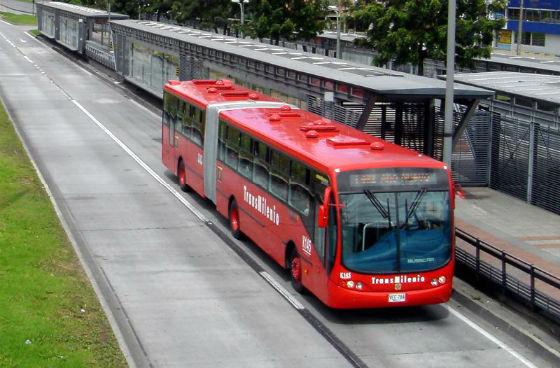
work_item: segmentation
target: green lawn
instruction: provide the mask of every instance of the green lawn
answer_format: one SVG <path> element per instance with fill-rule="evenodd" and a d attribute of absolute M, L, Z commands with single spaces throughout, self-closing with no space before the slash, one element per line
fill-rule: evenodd
<path fill-rule="evenodd" d="M 126 367 L 126 363 L 103 311 L 44 190 L 27 157 L 0 102 L 0 367 Z"/>
<path fill-rule="evenodd" d="M 36 16 L 32 15 L 24 14 L 17 14 L 6 12 L 0 12 L 0 18 L 12 24 L 17 25 L 37 25 L 37 20 Z"/>

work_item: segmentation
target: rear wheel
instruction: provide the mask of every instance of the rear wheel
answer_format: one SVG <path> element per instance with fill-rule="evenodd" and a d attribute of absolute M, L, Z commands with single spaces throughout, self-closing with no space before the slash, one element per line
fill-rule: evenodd
<path fill-rule="evenodd" d="M 297 292 L 302 293 L 306 290 L 305 289 L 302 283 L 302 263 L 301 258 L 298 253 L 296 249 L 292 249 L 292 250 L 289 262 L 289 266 L 290 278 L 292 286 Z"/>
<path fill-rule="evenodd" d="M 181 190 L 186 192 L 190 189 L 186 183 L 186 172 L 184 163 L 182 160 L 179 162 L 178 169 L 178 177 L 179 183 Z"/>
<path fill-rule="evenodd" d="M 242 238 L 242 234 L 240 230 L 239 210 L 236 202 L 234 198 L 230 204 L 228 214 L 229 212 L 229 217 L 228 215 L 229 220 L 230 230 L 233 237 L 237 239 L 241 239 Z"/>

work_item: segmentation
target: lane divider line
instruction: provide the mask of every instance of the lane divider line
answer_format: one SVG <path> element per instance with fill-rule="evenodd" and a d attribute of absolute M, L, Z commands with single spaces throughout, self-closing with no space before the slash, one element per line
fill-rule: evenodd
<path fill-rule="evenodd" d="M 452 307 L 448 305 L 443 306 L 453 315 L 495 344 L 512 355 L 524 365 L 529 368 L 537 368 L 537 366 L 532 363 L 524 357 L 518 353 L 512 348 L 490 333 L 488 332 L 473 321 Z"/>
<path fill-rule="evenodd" d="M 275 289 L 286 299 L 287 299 L 294 308 L 298 310 L 302 310 L 306 308 L 295 298 L 282 286 L 269 274 L 265 271 L 259 272 L 259 274 Z"/>
<path fill-rule="evenodd" d="M 141 159 L 125 144 L 100 122 L 86 109 L 78 102 L 72 98 L 70 98 L 71 102 L 75 105 L 92 121 L 101 129 L 118 145 L 138 164 L 151 176 L 170 192 L 202 222 L 208 222 L 208 219 L 196 208 L 190 203 L 176 190 L 162 178 Z"/>

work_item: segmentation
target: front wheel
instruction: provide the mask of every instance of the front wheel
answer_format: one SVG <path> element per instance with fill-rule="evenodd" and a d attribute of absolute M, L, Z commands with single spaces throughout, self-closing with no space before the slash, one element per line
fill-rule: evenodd
<path fill-rule="evenodd" d="M 302 263 L 301 258 L 298 253 L 296 249 L 293 249 L 290 256 L 289 265 L 290 278 L 292 286 L 298 293 L 304 293 L 305 289 L 302 283 Z"/>

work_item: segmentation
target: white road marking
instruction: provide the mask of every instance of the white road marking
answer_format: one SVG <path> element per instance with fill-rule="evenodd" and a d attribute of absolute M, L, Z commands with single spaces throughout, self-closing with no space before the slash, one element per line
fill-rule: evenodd
<path fill-rule="evenodd" d="M 172 194 L 186 207 L 201 221 L 206 222 L 209 220 L 197 209 L 191 204 L 176 190 L 162 178 L 141 159 L 127 146 L 88 111 L 80 103 L 73 99 L 71 99 L 72 102 L 116 143 L 151 176 Z"/>
<path fill-rule="evenodd" d="M 24 55 L 24 57 L 29 63 L 33 64 L 33 62 L 28 56 Z"/>
<path fill-rule="evenodd" d="M 7 25 L 12 26 L 12 24 L 2 20 L 0 20 L 0 22 L 1 22 Z"/>
<path fill-rule="evenodd" d="M 479 333 L 497 345 L 501 348 L 509 353 L 513 356 L 528 368 L 537 368 L 537 366 L 532 363 L 528 360 L 522 356 L 513 349 L 493 335 L 488 332 L 464 315 L 455 309 L 448 305 L 443 305 L 449 312 Z"/>
<path fill-rule="evenodd" d="M 48 47 L 45 45 L 40 41 L 33 35 L 27 32 L 24 33 L 24 34 L 35 41 L 36 42 L 42 46 L 46 48 Z"/>
<path fill-rule="evenodd" d="M 269 274 L 265 271 L 259 272 L 259 274 L 275 289 L 297 310 L 303 310 L 306 308 L 296 299 L 283 287 Z"/>
<path fill-rule="evenodd" d="M 20 39 L 20 42 L 25 43 L 26 43 L 28 42 L 22 39 Z"/>

